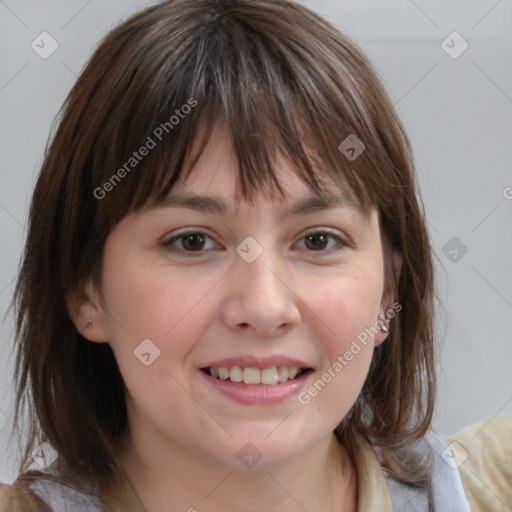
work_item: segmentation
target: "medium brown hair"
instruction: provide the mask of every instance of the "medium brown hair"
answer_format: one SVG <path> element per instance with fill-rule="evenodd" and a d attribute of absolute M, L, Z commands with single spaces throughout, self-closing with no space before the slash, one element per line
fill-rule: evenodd
<path fill-rule="evenodd" d="M 219 120 L 227 128 L 238 162 L 238 180 L 245 200 L 269 186 L 283 192 L 275 173 L 276 154 L 284 156 L 304 183 L 319 194 L 322 190 L 320 174 L 350 188 L 364 207 L 378 210 L 385 257 L 385 280 L 403 309 L 391 322 L 388 339 L 375 350 L 368 376 L 358 400 L 335 432 L 348 449 L 356 433 L 363 434 L 380 449 L 384 468 L 403 482 L 420 484 L 428 479 L 428 471 L 403 454 L 430 429 L 435 391 L 433 314 L 434 297 L 432 257 L 422 206 L 416 189 L 410 144 L 375 71 L 355 44 L 319 16 L 294 3 L 281 0 L 168 0 L 134 15 L 107 35 L 91 58 L 65 101 L 33 194 L 26 245 L 13 301 L 16 311 L 17 369 L 16 424 L 21 420 L 24 402 L 29 406 L 30 434 L 19 470 L 25 471 L 35 444 L 47 440 L 59 453 L 58 464 L 77 487 L 82 479 L 98 488 L 119 469 L 115 448 L 127 425 L 123 381 L 109 345 L 90 342 L 80 335 L 69 316 L 64 297 L 90 280 L 100 289 L 102 254 L 107 235 L 126 214 L 160 203 L 179 180 L 185 180 Z M 133 155 L 158 128 L 166 125 L 162 138 L 144 159 L 126 167 Z M 356 136 L 366 147 L 358 158 L 351 160 L 337 148 L 349 135 Z M 391 250 L 401 254 L 403 262 L 399 278 L 393 273 Z M 176 123 L 170 119 L 185 104 L 192 106 Z M 200 134 L 202 143 L 198 152 L 190 153 Z"/>

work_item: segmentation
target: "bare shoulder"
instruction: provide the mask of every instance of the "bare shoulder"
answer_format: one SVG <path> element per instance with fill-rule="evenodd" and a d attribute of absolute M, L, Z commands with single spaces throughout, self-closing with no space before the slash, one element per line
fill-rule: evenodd
<path fill-rule="evenodd" d="M 467 427 L 461 431 L 448 437 L 455 461 L 454 465 L 458 468 L 464 489 L 473 512 L 486 512 L 490 510 L 497 512 L 512 510 L 512 416 L 497 416 Z"/>

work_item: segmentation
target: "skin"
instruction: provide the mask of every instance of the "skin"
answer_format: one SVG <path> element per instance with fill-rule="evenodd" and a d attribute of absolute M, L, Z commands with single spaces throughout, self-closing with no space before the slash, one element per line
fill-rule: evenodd
<path fill-rule="evenodd" d="M 350 458 L 332 433 L 358 397 L 367 375 L 374 347 L 383 342 L 387 333 L 378 332 L 307 406 L 298 402 L 297 395 L 276 404 L 242 405 L 222 395 L 206 384 L 198 368 L 218 359 L 243 355 L 285 355 L 306 361 L 316 370 L 303 389 L 307 389 L 349 348 L 353 340 L 391 306 L 394 298 L 385 290 L 383 253 L 376 210 L 366 219 L 352 207 L 330 208 L 298 217 L 285 217 L 283 211 L 310 192 L 284 161 L 280 161 L 278 174 L 287 194 L 286 199 L 259 194 L 254 204 L 236 202 L 235 160 L 223 131 L 216 130 L 190 178 L 173 190 L 219 197 L 239 208 L 235 216 L 223 216 L 176 207 L 163 207 L 127 215 L 110 234 L 104 249 L 101 289 L 70 296 L 67 305 L 78 329 L 92 342 L 110 343 L 125 383 L 129 429 L 119 449 L 124 469 L 147 512 L 196 509 L 202 511 L 295 511 L 356 510 L 357 480 Z M 172 252 L 161 243 L 189 229 L 208 235 L 199 257 L 187 257 Z M 304 236 L 311 229 L 332 232 L 347 244 L 339 252 L 332 252 L 339 240 L 330 237 L 327 247 L 306 244 Z M 234 250 L 249 235 L 263 247 L 263 253 L 249 265 Z M 134 355 L 134 350 L 147 337 L 160 349 L 160 356 L 146 367 Z M 251 470 L 242 465 L 236 454 L 248 442 L 255 445 L 263 457 Z M 174 247 L 184 250 L 183 239 L 174 242 Z"/>

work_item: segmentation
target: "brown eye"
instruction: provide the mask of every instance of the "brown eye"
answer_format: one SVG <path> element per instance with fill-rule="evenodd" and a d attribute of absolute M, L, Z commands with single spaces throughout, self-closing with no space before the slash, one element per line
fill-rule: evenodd
<path fill-rule="evenodd" d="M 315 250 L 323 250 L 326 246 L 328 242 L 329 235 L 322 233 L 317 234 L 309 235 L 305 237 L 306 242 L 306 246 L 310 249 Z"/>
<path fill-rule="evenodd" d="M 208 240 L 213 241 L 211 237 L 201 232 L 186 232 L 170 238 L 162 243 L 162 245 L 165 249 L 177 254 L 187 256 L 201 256 L 212 246 L 206 247 L 208 244 Z"/>
<path fill-rule="evenodd" d="M 332 254 L 342 250 L 349 245 L 341 239 L 341 238 L 333 233 L 322 231 L 313 231 L 306 234 L 302 239 L 308 252 L 318 252 L 320 256 Z M 336 241 L 333 245 L 332 241 Z"/>
<path fill-rule="evenodd" d="M 198 233 L 188 234 L 179 238 L 182 240 L 182 247 L 186 250 L 201 250 L 205 244 L 205 240 L 202 234 Z"/>

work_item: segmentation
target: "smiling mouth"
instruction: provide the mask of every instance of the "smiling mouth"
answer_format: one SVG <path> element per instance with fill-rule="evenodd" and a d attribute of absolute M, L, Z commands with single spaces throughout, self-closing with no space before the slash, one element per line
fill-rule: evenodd
<path fill-rule="evenodd" d="M 311 368 L 302 368 L 294 366 L 288 366 L 272 367 L 261 369 L 253 367 L 248 367 L 234 366 L 232 367 L 212 367 L 202 368 L 201 370 L 210 376 L 219 380 L 230 381 L 236 383 L 241 383 L 249 385 L 260 385 L 273 386 L 297 379 L 306 373 L 313 371 Z"/>

